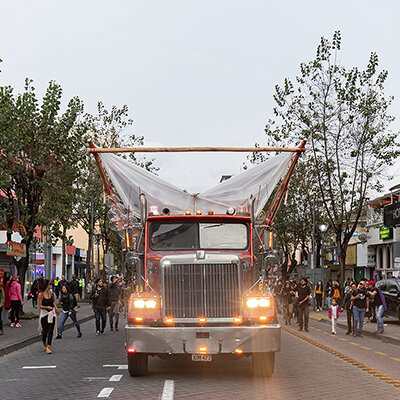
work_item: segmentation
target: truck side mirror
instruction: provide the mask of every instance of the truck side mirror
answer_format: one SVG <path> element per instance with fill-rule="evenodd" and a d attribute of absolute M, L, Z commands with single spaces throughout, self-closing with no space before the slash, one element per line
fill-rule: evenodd
<path fill-rule="evenodd" d="M 147 216 L 147 200 L 145 194 L 141 193 L 139 196 L 140 204 L 141 218 L 141 222 L 144 227 L 146 222 Z"/>

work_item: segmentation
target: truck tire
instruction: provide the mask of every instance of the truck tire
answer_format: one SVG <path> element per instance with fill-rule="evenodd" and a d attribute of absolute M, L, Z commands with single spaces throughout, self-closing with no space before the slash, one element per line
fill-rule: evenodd
<path fill-rule="evenodd" d="M 253 372 L 255 376 L 264 377 L 271 377 L 274 371 L 275 357 L 275 352 L 264 352 L 262 353 L 253 353 L 252 356 Z"/>
<path fill-rule="evenodd" d="M 139 376 L 144 376 L 148 374 L 148 355 L 144 353 L 139 353 L 135 354 L 129 354 L 127 355 L 128 363 L 128 369 L 129 373 L 132 377 Z"/>

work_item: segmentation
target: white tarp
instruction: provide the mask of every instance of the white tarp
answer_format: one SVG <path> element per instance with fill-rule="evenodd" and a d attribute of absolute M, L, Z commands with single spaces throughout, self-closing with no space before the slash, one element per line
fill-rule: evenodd
<path fill-rule="evenodd" d="M 228 207 L 247 206 L 251 195 L 255 198 L 255 214 L 258 215 L 264 207 L 280 179 L 286 174 L 293 154 L 285 152 L 271 158 L 267 161 L 247 170 L 242 173 L 220 183 L 207 191 L 197 195 L 191 194 L 168 183 L 153 174 L 114 154 L 106 153 L 99 153 L 102 164 L 115 189 L 121 200 L 136 216 L 140 218 L 139 194 L 145 193 L 149 206 L 158 206 L 160 214 L 164 208 L 168 208 L 171 214 L 183 214 L 187 209 L 193 213 L 197 210 L 201 210 L 203 214 L 211 210 L 216 214 L 225 214 Z"/>

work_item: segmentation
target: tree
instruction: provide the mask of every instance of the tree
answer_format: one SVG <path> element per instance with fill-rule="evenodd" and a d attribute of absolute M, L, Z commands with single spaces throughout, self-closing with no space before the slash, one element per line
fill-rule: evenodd
<path fill-rule="evenodd" d="M 305 137 L 308 141 L 308 148 L 304 157 L 310 165 L 310 175 L 315 179 L 319 198 L 322 203 L 335 238 L 338 251 L 340 270 L 340 278 L 343 283 L 346 253 L 349 242 L 359 222 L 363 207 L 370 192 L 381 189 L 380 179 L 388 165 L 391 165 L 399 153 L 397 140 L 398 134 L 390 131 L 389 127 L 394 118 L 387 113 L 393 98 L 385 96 L 384 85 L 388 75 L 388 71 L 378 71 L 378 56 L 372 52 L 365 70 L 355 67 L 347 69 L 339 64 L 338 57 L 341 47 L 341 36 L 338 30 L 334 33 L 332 41 L 322 37 L 314 60 L 300 65 L 300 73 L 295 82 L 285 79 L 283 86 L 276 86 L 274 98 L 276 105 L 274 109 L 276 121 L 270 120 L 266 127 L 267 140 L 270 145 L 296 143 Z"/>
<path fill-rule="evenodd" d="M 98 170 L 94 157 L 86 151 L 86 172 L 82 174 L 79 180 L 79 191 L 80 195 L 76 210 L 78 220 L 81 225 L 88 234 L 88 254 L 86 262 L 86 282 L 90 277 L 92 260 L 91 259 L 90 249 L 92 248 L 92 232 L 91 215 L 89 206 L 93 200 L 93 212 L 94 226 L 98 227 L 100 231 L 103 253 L 113 252 L 117 261 L 121 252 L 121 242 L 118 238 L 116 233 L 111 230 L 107 215 L 109 208 L 105 199 L 105 193 L 103 189 L 103 183 Z M 85 115 L 81 124 L 84 130 L 88 132 L 90 138 L 98 147 L 130 147 L 144 145 L 144 138 L 128 132 L 134 121 L 129 118 L 128 106 L 124 105 L 120 108 L 113 106 L 108 111 L 103 103 L 99 101 L 96 115 L 86 114 Z M 124 157 L 128 157 L 136 164 L 155 173 L 158 169 L 152 161 L 145 158 L 139 159 L 132 153 L 128 156 L 124 155 Z"/>
<path fill-rule="evenodd" d="M 34 242 L 34 236 L 38 227 L 47 227 L 47 233 L 54 236 L 51 227 L 53 221 L 65 215 L 65 208 L 70 208 L 70 204 L 57 205 L 56 199 L 71 187 L 81 165 L 82 132 L 73 128 L 82 109 L 82 104 L 78 98 L 71 98 L 64 113 L 59 115 L 62 92 L 61 86 L 51 80 L 40 106 L 36 96 L 32 81 L 27 79 L 23 93 L 15 96 L 10 86 L 0 86 L 0 187 L 6 200 L 0 204 L 7 223 L 7 239 L 11 239 L 13 224 L 19 221 L 20 231 L 28 253 L 29 248 Z M 28 255 L 18 261 L 14 260 L 19 275 L 24 277 L 28 267 L 29 259 Z"/>

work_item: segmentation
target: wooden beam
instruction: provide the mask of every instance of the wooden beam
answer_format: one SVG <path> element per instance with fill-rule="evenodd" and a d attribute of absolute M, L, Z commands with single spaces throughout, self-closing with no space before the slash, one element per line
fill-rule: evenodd
<path fill-rule="evenodd" d="M 90 148 L 88 152 L 95 153 L 115 153 L 138 152 L 145 152 L 149 153 L 156 152 L 291 152 L 296 153 L 294 152 L 304 151 L 304 148 L 284 148 L 276 147 L 278 148 L 270 147 L 251 148 L 243 147 L 133 147 L 129 148 Z"/>

